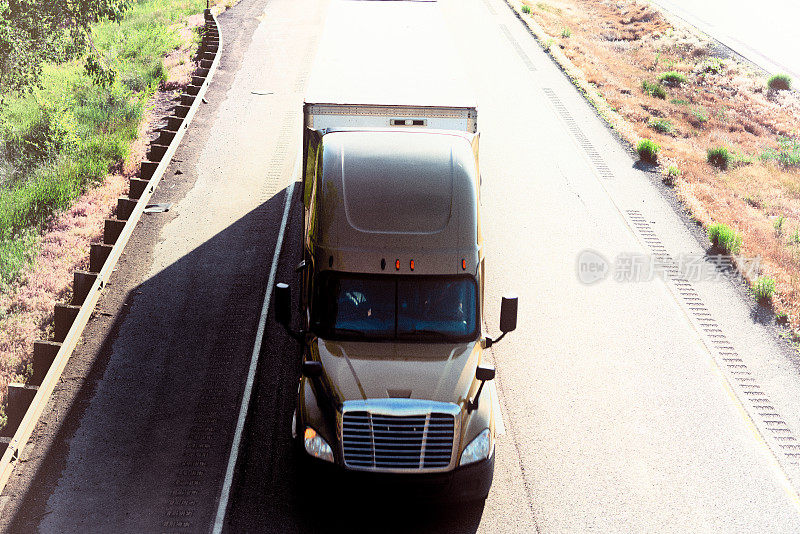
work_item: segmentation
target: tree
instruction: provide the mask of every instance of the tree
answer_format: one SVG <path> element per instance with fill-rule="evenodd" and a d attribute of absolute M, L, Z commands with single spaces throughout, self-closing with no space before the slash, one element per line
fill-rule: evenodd
<path fill-rule="evenodd" d="M 61 62 L 87 55 L 85 69 L 100 84 L 107 85 L 114 81 L 114 72 L 102 60 L 92 43 L 91 25 L 101 20 L 120 21 L 130 6 L 131 0 L 0 0 L 0 109 L 7 95 L 28 91 L 40 85 L 43 64 L 47 62 Z"/>

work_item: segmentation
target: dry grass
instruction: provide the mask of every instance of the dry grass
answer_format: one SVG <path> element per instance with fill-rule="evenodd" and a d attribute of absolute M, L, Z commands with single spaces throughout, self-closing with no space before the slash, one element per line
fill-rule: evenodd
<path fill-rule="evenodd" d="M 542 41 L 556 38 L 564 26 L 573 29 L 570 39 L 558 39 L 559 48 L 550 51 L 588 95 L 601 94 L 602 100 L 594 104 L 634 147 L 637 140 L 647 136 L 663 147 L 658 157 L 663 166 L 674 165 L 683 171 L 674 180 L 676 192 L 695 217 L 707 226 L 720 221 L 743 233 L 742 256 L 762 258 L 762 273 L 774 277 L 778 283 L 774 301 L 776 308 L 787 313 L 794 329 L 800 328 L 800 245 L 792 237 L 800 226 L 800 169 L 760 160 L 765 150 L 778 147 L 778 136 L 800 136 L 800 100 L 796 92 L 766 90 L 767 76 L 733 59 L 714 57 L 715 45 L 688 28 L 674 26 L 651 5 L 631 0 L 604 2 L 597 0 L 523 0 L 534 12 L 523 17 Z M 641 91 L 642 81 L 655 82 L 664 73 L 673 71 L 687 78 L 685 83 L 664 85 L 667 95 L 664 100 L 647 95 Z M 729 147 L 735 155 L 733 166 L 723 173 L 706 162 L 706 149 L 721 146 Z M 671 133 L 661 133 L 648 126 L 655 119 L 668 119 L 672 125 Z M 776 232 L 773 223 L 777 216 L 784 215 L 783 233 Z"/>
<path fill-rule="evenodd" d="M 84 194 L 72 208 L 54 219 L 48 226 L 41 239 L 40 252 L 35 264 L 24 276 L 0 295 L 0 394 L 4 395 L 8 382 L 23 381 L 30 375 L 30 357 L 34 340 L 46 336 L 49 332 L 55 302 L 68 296 L 74 270 L 87 268 L 89 243 L 97 241 L 102 234 L 103 219 L 109 216 L 117 198 L 124 193 L 127 187 L 127 177 L 117 174 L 107 177 L 102 185 Z"/>

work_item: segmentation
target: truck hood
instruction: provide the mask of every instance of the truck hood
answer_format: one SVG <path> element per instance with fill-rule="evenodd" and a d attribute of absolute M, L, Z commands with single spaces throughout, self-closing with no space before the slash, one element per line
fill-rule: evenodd
<path fill-rule="evenodd" d="M 444 344 L 399 343 L 381 343 L 342 341 L 330 341 L 315 339 L 311 348 L 323 365 L 330 389 L 339 402 L 380 398 L 406 398 L 421 399 L 458 404 L 466 400 L 475 375 L 481 351 L 479 342 Z"/>

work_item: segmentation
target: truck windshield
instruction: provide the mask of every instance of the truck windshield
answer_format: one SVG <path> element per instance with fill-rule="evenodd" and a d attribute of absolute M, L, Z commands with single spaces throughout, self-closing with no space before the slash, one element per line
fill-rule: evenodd
<path fill-rule="evenodd" d="M 320 275 L 316 288 L 312 317 L 312 328 L 318 336 L 328 339 L 381 340 L 440 342 L 460 342 L 476 340 L 478 333 L 477 284 L 472 276 L 376 276 L 325 272 Z"/>

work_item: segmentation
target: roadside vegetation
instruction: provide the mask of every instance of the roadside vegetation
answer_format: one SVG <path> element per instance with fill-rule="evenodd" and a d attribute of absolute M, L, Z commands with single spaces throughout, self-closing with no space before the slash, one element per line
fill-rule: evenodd
<path fill-rule="evenodd" d="M 681 176 L 681 170 L 677 166 L 673 165 L 669 165 L 663 172 L 663 180 L 665 184 L 671 187 L 674 186 L 676 179 Z"/>
<path fill-rule="evenodd" d="M 664 73 L 659 76 L 659 82 L 673 86 L 678 86 L 687 82 L 687 78 L 682 74 L 678 72 L 674 71 L 670 71 Z"/>
<path fill-rule="evenodd" d="M 100 58 L 116 76 L 107 83 L 97 84 L 87 69 L 84 56 L 62 63 L 45 63 L 41 71 L 41 86 L 28 93 L 7 98 L 0 114 L 1 157 L 3 161 L 0 190 L 0 284 L 9 284 L 35 257 L 36 235 L 50 216 L 71 206 L 80 194 L 103 178 L 111 167 L 127 162 L 132 143 L 136 138 L 146 103 L 167 76 L 163 58 L 192 39 L 192 35 L 182 35 L 178 26 L 171 27 L 182 18 L 203 10 L 204 2 L 196 0 L 150 0 L 137 3 L 120 22 L 106 22 L 94 26 L 94 45 Z"/>
<path fill-rule="evenodd" d="M 127 190 L 127 179 L 137 171 L 146 143 L 147 121 L 158 91 L 163 100 L 188 82 L 193 67 L 192 56 L 200 37 L 193 29 L 202 25 L 205 0 L 92 0 L 72 6 L 110 6 L 118 10 L 111 19 L 89 25 L 84 35 L 86 46 L 75 53 L 58 52 L 57 44 L 63 41 L 59 35 L 45 55 L 38 57 L 30 50 L 0 78 L 2 97 L 0 104 L 0 429 L 3 425 L 6 384 L 14 381 L 25 382 L 31 375 L 30 359 L 34 339 L 48 339 L 54 302 L 68 297 L 72 271 L 87 265 L 89 244 L 102 236 L 102 221 L 112 213 L 117 198 Z M 0 1 L 0 28 L 15 28 L 19 23 Z M 21 0 L 36 10 L 39 3 Z M 4 44 L 8 32 L 0 37 L 0 49 Z"/>
<path fill-rule="evenodd" d="M 653 129 L 657 131 L 662 133 L 669 134 L 673 132 L 673 126 L 671 121 L 667 119 L 661 118 L 650 118 L 648 121 L 648 126 Z"/>
<path fill-rule="evenodd" d="M 783 74 L 777 74 L 770 77 L 767 84 L 769 88 L 776 91 L 785 90 L 791 90 L 792 81 L 790 76 Z"/>
<path fill-rule="evenodd" d="M 649 139 L 641 139 L 637 145 L 637 151 L 641 160 L 647 163 L 656 164 L 658 160 L 658 154 L 660 150 L 660 146 L 656 143 Z"/>
<path fill-rule="evenodd" d="M 723 170 L 727 170 L 733 160 L 733 156 L 726 146 L 721 147 L 711 148 L 707 150 L 707 161 L 713 166 Z"/>
<path fill-rule="evenodd" d="M 737 254 L 741 251 L 742 239 L 741 234 L 737 232 L 727 225 L 722 223 L 715 223 L 708 227 L 708 236 L 711 244 L 727 254 Z"/>
<path fill-rule="evenodd" d="M 775 281 L 772 277 L 762 276 L 757 279 L 753 285 L 753 294 L 756 300 L 762 303 L 769 301 L 772 297 L 775 291 Z"/>
<path fill-rule="evenodd" d="M 658 83 L 653 83 L 646 80 L 642 80 L 641 86 L 643 93 L 660 99 L 665 99 L 667 95 L 666 91 L 663 86 Z"/>
<path fill-rule="evenodd" d="M 519 0 L 534 7 L 526 21 L 539 41 L 546 44 L 568 26 L 572 30 L 570 38 L 559 40 L 559 47 L 545 47 L 603 116 L 638 153 L 645 162 L 655 153 L 645 140 L 661 148 L 656 154 L 665 184 L 671 185 L 691 216 L 705 227 L 714 246 L 734 255 L 734 263 L 745 265 L 748 258 L 760 258 L 760 271 L 747 280 L 755 297 L 762 302 L 769 300 L 795 332 L 800 332 L 800 95 L 792 89 L 791 77 L 781 74 L 769 76 L 740 61 L 691 28 L 673 25 L 651 4 L 628 0 L 601 2 L 581 0 Z M 751 276 L 749 269 L 741 270 L 745 276 Z"/>

